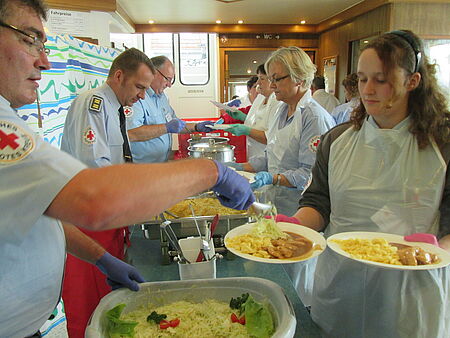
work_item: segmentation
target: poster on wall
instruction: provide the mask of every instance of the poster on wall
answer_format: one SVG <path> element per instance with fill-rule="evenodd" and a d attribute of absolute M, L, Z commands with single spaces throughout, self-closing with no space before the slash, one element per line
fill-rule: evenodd
<path fill-rule="evenodd" d="M 88 25 L 88 18 L 91 13 L 85 12 L 80 12 L 64 10 L 56 9 L 50 9 L 48 12 L 48 19 L 45 25 L 46 25 L 50 32 L 60 34 L 69 34 L 73 36 L 90 36 Z"/>
<path fill-rule="evenodd" d="M 326 92 L 331 93 L 329 94 L 335 95 L 336 90 L 337 68 L 337 56 L 330 56 L 332 57 L 327 57 L 323 58 L 323 65 L 325 81 L 325 88 Z"/>

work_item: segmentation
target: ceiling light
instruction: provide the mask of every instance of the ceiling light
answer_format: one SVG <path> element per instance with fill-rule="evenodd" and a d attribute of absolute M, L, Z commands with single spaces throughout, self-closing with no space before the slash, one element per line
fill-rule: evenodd
<path fill-rule="evenodd" d="M 251 69 L 247 69 L 247 73 L 250 74 L 251 73 Z"/>
<path fill-rule="evenodd" d="M 370 41 L 367 40 L 362 41 L 366 44 Z"/>
<path fill-rule="evenodd" d="M 243 24 L 244 21 L 243 20 L 239 20 L 238 23 L 239 24 Z"/>
<path fill-rule="evenodd" d="M 306 24 L 306 21 L 305 20 L 301 20 L 300 23 L 302 24 Z"/>
<path fill-rule="evenodd" d="M 149 20 L 148 23 L 150 24 L 154 24 L 154 20 Z"/>
<path fill-rule="evenodd" d="M 220 20 L 216 20 L 216 24 L 221 24 L 222 21 Z"/>
<path fill-rule="evenodd" d="M 253 60 L 252 63 L 255 64 L 257 63 L 257 60 Z"/>

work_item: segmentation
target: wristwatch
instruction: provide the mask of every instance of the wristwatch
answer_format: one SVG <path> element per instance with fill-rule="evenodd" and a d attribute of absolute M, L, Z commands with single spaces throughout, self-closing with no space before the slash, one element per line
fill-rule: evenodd
<path fill-rule="evenodd" d="M 278 186 L 280 186 L 281 180 L 281 176 L 280 174 L 276 174 L 276 179 L 274 183 L 273 184 L 273 185 Z"/>

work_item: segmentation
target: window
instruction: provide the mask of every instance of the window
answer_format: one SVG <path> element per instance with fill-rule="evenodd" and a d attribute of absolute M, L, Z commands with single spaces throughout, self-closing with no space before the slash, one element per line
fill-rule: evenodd
<path fill-rule="evenodd" d="M 149 58 L 156 56 L 163 55 L 167 57 L 174 63 L 173 40 L 173 33 L 147 33 L 143 34 L 144 40 L 144 51 Z"/>
<path fill-rule="evenodd" d="M 115 48 L 122 51 L 126 48 L 135 48 L 140 49 L 142 50 L 140 42 L 141 38 L 141 34 L 137 34 L 117 33 L 110 33 L 110 40 L 113 45 L 113 48 Z"/>
<path fill-rule="evenodd" d="M 436 72 L 436 76 L 440 85 L 445 93 L 450 105 L 450 40 L 424 40 L 424 46 L 425 52 L 428 56 L 431 63 L 437 63 Z"/>
<path fill-rule="evenodd" d="M 180 82 L 185 85 L 206 85 L 209 81 L 209 52 L 208 33 L 179 33 L 179 56 Z"/>

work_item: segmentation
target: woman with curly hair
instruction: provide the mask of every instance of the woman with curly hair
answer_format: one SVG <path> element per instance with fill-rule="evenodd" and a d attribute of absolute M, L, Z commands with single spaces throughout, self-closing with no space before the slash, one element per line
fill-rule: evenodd
<path fill-rule="evenodd" d="M 344 89 L 345 97 L 347 102 L 338 106 L 334 108 L 331 114 L 337 124 L 343 123 L 349 121 L 351 113 L 355 108 L 359 106 L 360 102 L 358 87 L 358 77 L 356 73 L 351 73 L 346 76 L 342 82 Z"/>
<path fill-rule="evenodd" d="M 405 236 L 420 233 L 434 234 L 440 242 L 434 241 L 450 253 L 450 180 L 448 167 L 450 156 L 449 127 L 449 113 L 446 100 L 437 84 L 434 67 L 425 55 L 420 39 L 410 31 L 394 31 L 382 35 L 370 42 L 361 53 L 358 64 L 359 91 L 362 102 L 352 114 L 351 121 L 337 126 L 323 136 L 319 146 L 311 184 L 300 202 L 300 210 L 289 220 L 325 232 L 326 236 L 349 231 L 364 231 L 390 233 Z M 318 259 L 314 280 L 311 316 L 326 336 L 345 337 L 450 337 L 450 267 L 418 271 L 385 269 L 344 258 L 328 248 Z"/>

